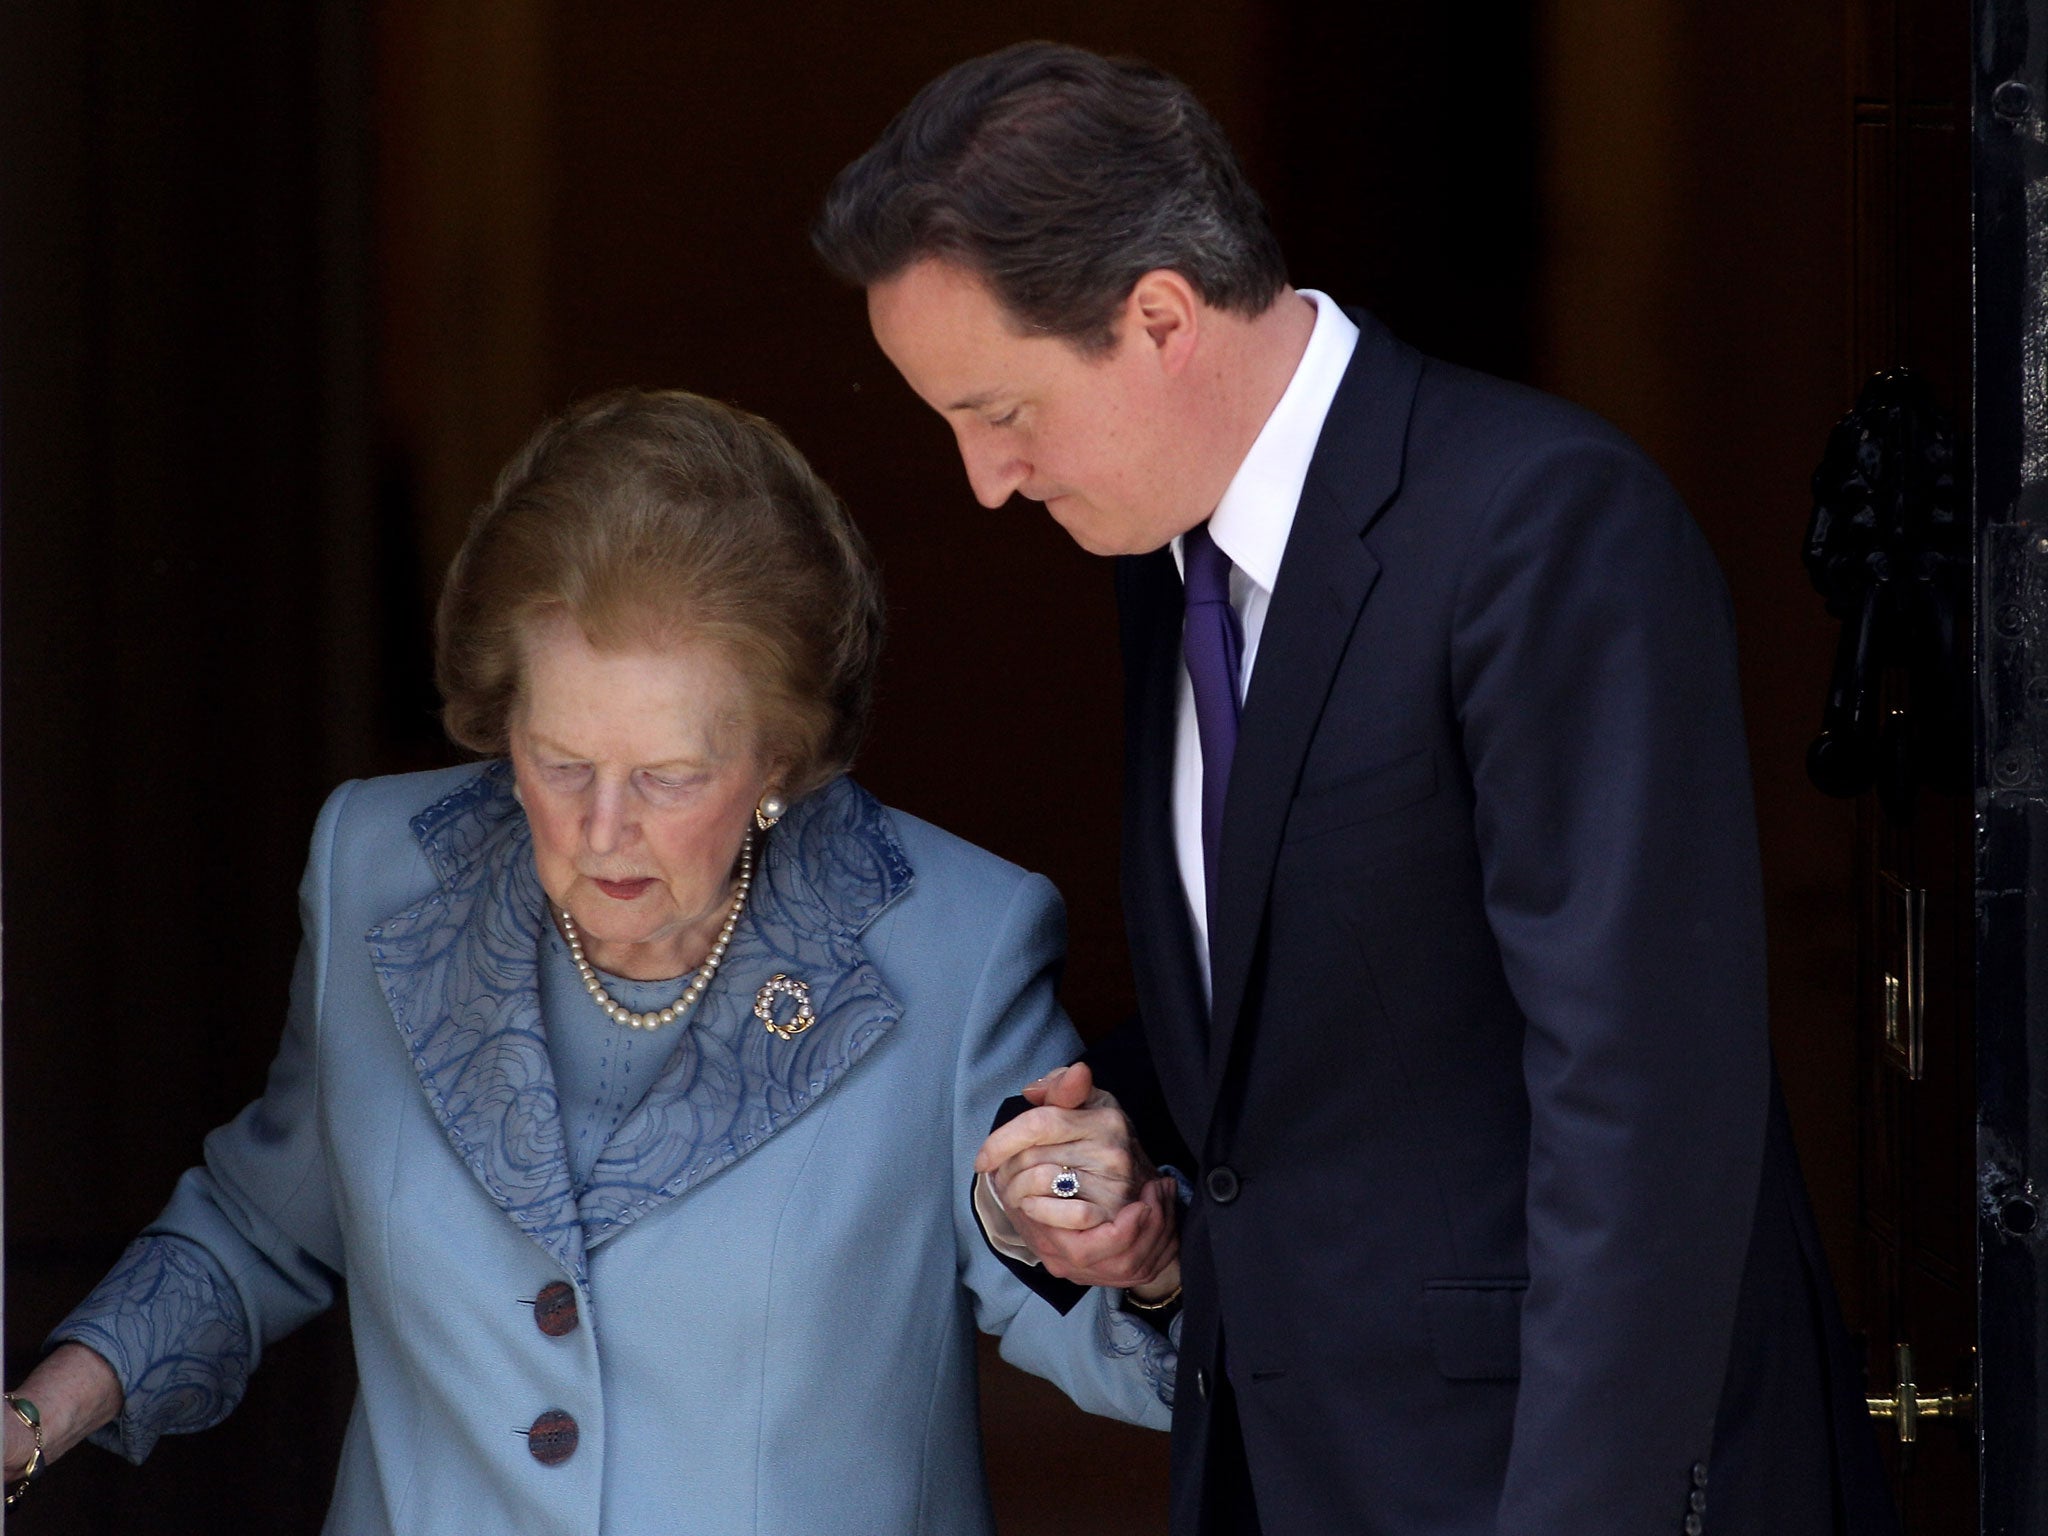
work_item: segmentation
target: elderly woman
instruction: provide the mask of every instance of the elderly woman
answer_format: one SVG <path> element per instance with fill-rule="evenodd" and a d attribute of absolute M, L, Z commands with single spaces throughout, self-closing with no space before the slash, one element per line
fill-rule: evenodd
<path fill-rule="evenodd" d="M 342 786 L 320 814 L 300 894 L 304 935 L 282 1042 L 262 1098 L 213 1135 L 163 1213 L 52 1339 L 58 1346 L 9 1402 L 9 1475 L 87 1435 L 139 1461 L 162 1433 L 201 1430 L 231 1411 L 264 1347 L 330 1304 L 345 1279 L 360 1383 L 327 1527 L 336 1532 L 978 1532 L 990 1527 L 976 1434 L 974 1325 L 1091 1410 L 1164 1427 L 1173 1361 L 1161 1334 L 1104 1291 L 1064 1315 L 1034 1296 L 987 1249 L 973 1212 L 971 1164 L 1002 1097 L 1076 1052 L 1052 993 L 1062 916 L 1048 883 L 878 803 L 841 774 L 863 730 L 881 624 L 876 582 L 861 540 L 830 492 L 768 424 L 691 395 L 620 393 L 585 404 L 541 430 L 507 469 L 452 567 L 439 614 L 438 668 L 450 733 L 489 762 Z M 1139 1192 L 1129 1184 L 1080 1192 L 1107 1212 Z"/>

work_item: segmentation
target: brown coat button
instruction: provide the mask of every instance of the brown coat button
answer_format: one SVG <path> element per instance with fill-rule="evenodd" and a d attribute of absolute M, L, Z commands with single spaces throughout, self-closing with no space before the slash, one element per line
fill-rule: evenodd
<path fill-rule="evenodd" d="M 542 1288 L 534 1301 L 534 1320 L 540 1331 L 550 1337 L 560 1337 L 572 1332 L 578 1327 L 580 1318 L 574 1286 L 562 1281 L 554 1281 Z"/>
<path fill-rule="evenodd" d="M 561 1410 L 549 1410 L 538 1417 L 527 1432 L 530 1453 L 538 1461 L 548 1466 L 560 1465 L 575 1453 L 579 1438 L 578 1425 L 569 1414 Z"/>

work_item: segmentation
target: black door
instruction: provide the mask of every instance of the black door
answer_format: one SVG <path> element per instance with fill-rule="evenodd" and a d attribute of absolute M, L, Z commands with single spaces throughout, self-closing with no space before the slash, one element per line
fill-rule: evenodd
<path fill-rule="evenodd" d="M 1842 626 L 1822 732 L 1808 759 L 1813 782 L 1830 794 L 1856 796 L 1858 1210 L 1862 1274 L 1844 1278 L 1852 1325 L 1867 1343 L 1868 1392 L 1907 1531 L 1916 1536 L 1963 1536 L 1977 1528 L 1977 1459 L 1974 1447 L 1973 1037 L 1967 455 L 1970 390 L 1970 26 L 1963 0 L 1854 0 L 1849 29 L 1850 358 L 1843 396 L 1855 406 L 1831 437 L 1814 481 L 1816 508 L 1806 551 L 1808 569 Z"/>
<path fill-rule="evenodd" d="M 1972 500 L 1977 561 L 1975 818 L 1976 1046 L 1977 1123 L 1972 1206 L 1976 1212 L 1982 1531 L 2001 1535 L 2048 1531 L 2048 1442 L 2038 1407 L 2042 1377 L 2048 1373 L 2048 1228 L 2040 1209 L 2048 1172 L 2048 988 L 2035 985 L 2048 965 L 2048 859 L 2036 854 L 2048 846 L 2048 125 L 2048 0 L 1976 0 L 1972 100 L 1975 273 L 1975 344 L 1972 372 Z"/>
<path fill-rule="evenodd" d="M 2036 1406 L 2044 1356 L 2040 1160 L 2048 1150 L 2048 1077 L 2034 1063 L 2048 1043 L 2048 1005 L 2028 984 L 2048 951 L 2044 880 L 2032 851 L 2048 827 L 2048 651 L 2048 150 L 2042 115 L 2048 0 L 1978 0 L 1968 16 L 1954 0 L 1856 0 L 1851 12 L 1853 412 L 1835 432 L 1819 470 L 1807 565 L 1844 627 L 1811 774 L 1829 793 L 1857 795 L 1860 1218 L 1863 1272 L 1849 1289 L 1869 1348 L 1869 1408 L 1879 1423 L 1909 1533 L 2048 1531 L 2048 1455 Z"/>

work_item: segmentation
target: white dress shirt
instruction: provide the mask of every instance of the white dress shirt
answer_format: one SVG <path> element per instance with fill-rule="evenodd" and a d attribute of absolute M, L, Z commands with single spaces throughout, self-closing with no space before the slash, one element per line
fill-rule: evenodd
<path fill-rule="evenodd" d="M 1314 329 L 1296 371 L 1207 522 L 1215 543 L 1232 562 L 1231 599 L 1243 632 L 1242 674 L 1237 684 L 1242 703 L 1299 499 L 1322 427 L 1357 342 L 1358 328 L 1325 293 L 1304 289 L 1297 292 L 1317 309 Z M 1177 855 L 1193 931 L 1205 998 L 1210 988 L 1201 821 L 1202 770 L 1192 684 L 1183 661 L 1180 669 L 1172 783 L 1172 811 Z M 985 1174 L 975 1181 L 974 1202 L 978 1218 L 996 1251 L 1030 1265 L 1040 1262 L 1017 1234 Z M 1171 545 L 1177 566 L 1182 564 L 1182 540 L 1176 536 Z"/>
<path fill-rule="evenodd" d="M 1311 459 L 1360 332 L 1328 295 L 1304 288 L 1298 293 L 1316 307 L 1316 319 L 1310 340 L 1291 380 L 1207 522 L 1212 539 L 1233 565 L 1229 590 L 1243 633 L 1242 674 L 1237 682 L 1241 705 L 1252 679 L 1263 626 Z M 1171 799 L 1175 846 L 1206 998 L 1210 985 L 1204 854 L 1201 827 L 1203 773 L 1192 683 L 1183 661 L 1179 673 Z M 1182 564 L 1182 539 L 1171 541 L 1176 565 Z"/>

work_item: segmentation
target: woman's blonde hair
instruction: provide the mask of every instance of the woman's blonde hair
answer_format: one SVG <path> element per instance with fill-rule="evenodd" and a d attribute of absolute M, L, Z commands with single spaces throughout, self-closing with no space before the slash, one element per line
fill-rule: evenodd
<path fill-rule="evenodd" d="M 444 584 L 437 615 L 436 670 L 446 730 L 456 742 L 486 756 L 503 756 L 521 682 L 522 647 L 538 626 L 566 616 L 599 651 L 704 641 L 721 646 L 745 679 L 756 741 L 794 799 L 848 767 L 865 731 L 883 628 L 879 579 L 867 546 L 839 501 L 777 428 L 760 418 L 688 392 L 622 390 L 583 401 L 541 427 L 501 473 L 490 500 L 478 509 Z"/>

